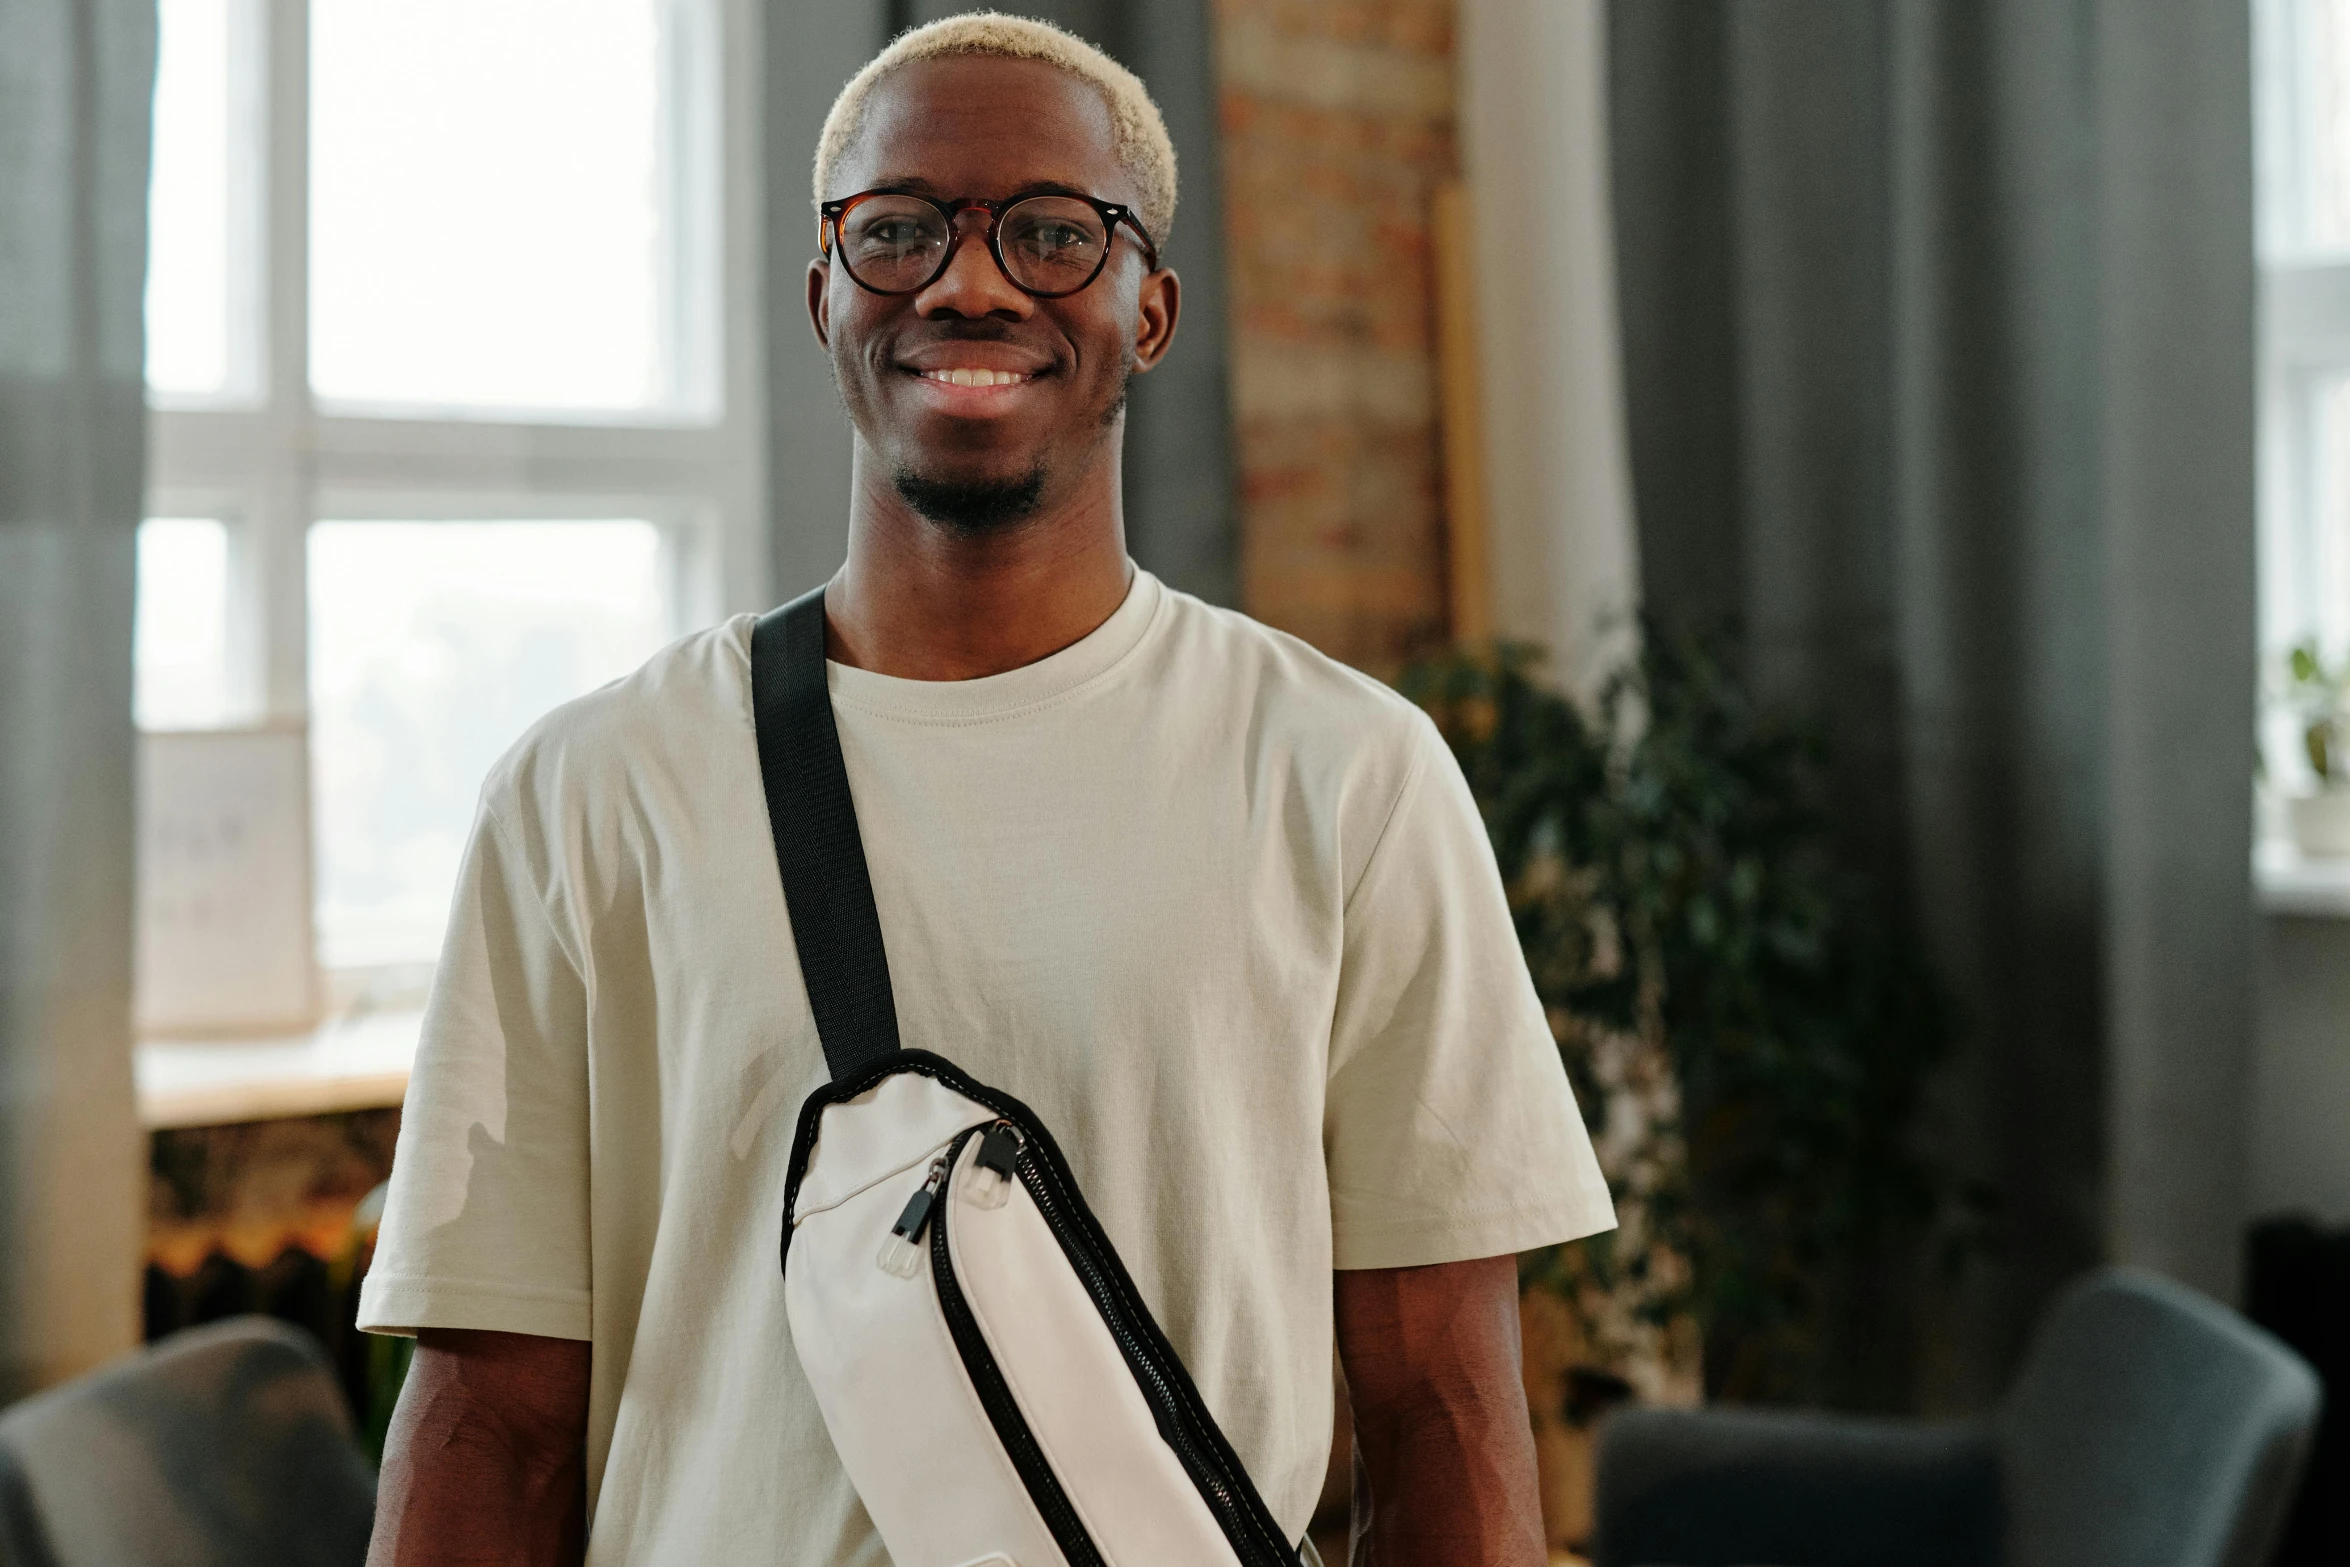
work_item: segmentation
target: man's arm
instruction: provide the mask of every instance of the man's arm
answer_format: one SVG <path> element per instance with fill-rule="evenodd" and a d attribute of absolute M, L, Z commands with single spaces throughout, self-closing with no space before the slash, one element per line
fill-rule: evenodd
<path fill-rule="evenodd" d="M 474 1562 L 509 1567 L 576 1567 L 584 1558 L 586 1527 L 585 1441 L 589 1395 L 590 1345 L 586 1342 L 501 1332 L 424 1329 L 388 1432 L 368 1567 L 453 1567 Z"/>
<path fill-rule="evenodd" d="M 1547 1562 L 1530 1421 L 1523 1388 L 1515 1258 L 1503 1256 L 1427 1267 L 1341 1271 L 1335 1275 L 1336 1331 L 1355 1423 L 1355 1567 L 1542 1567 Z"/>

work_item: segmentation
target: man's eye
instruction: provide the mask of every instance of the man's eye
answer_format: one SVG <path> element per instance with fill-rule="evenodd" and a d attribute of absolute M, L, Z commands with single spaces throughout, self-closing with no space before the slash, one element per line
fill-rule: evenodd
<path fill-rule="evenodd" d="M 905 251 L 924 243 L 923 226 L 913 220 L 891 219 L 876 223 L 866 231 L 866 244 Z"/>
<path fill-rule="evenodd" d="M 1093 237 L 1083 229 L 1071 224 L 1046 223 L 1034 226 L 1023 235 L 1021 243 L 1031 250 L 1048 255 L 1057 251 L 1090 246 Z"/>

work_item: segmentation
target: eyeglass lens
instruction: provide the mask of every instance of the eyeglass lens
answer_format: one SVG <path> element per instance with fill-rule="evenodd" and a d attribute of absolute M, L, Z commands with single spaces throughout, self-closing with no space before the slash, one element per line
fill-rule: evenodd
<path fill-rule="evenodd" d="M 998 247 L 1007 274 L 1019 287 L 1040 295 L 1065 294 L 1084 287 L 1100 268 L 1111 239 L 1099 213 L 1085 202 L 1055 195 L 1026 198 L 1005 210 L 998 226 Z M 888 293 L 910 292 L 926 286 L 940 269 L 952 237 L 951 226 L 941 210 L 915 198 L 880 194 L 857 204 L 839 221 L 840 258 L 854 279 L 869 288 Z"/>

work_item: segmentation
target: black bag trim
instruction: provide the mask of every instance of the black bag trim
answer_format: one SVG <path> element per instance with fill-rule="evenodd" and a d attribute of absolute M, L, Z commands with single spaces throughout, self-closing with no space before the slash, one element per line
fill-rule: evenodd
<path fill-rule="evenodd" d="M 949 1230 L 953 1202 L 941 1198 L 929 1222 L 927 1255 L 938 1303 L 951 1340 L 971 1382 L 972 1389 L 1047 1530 L 1070 1567 L 1107 1567 L 1099 1548 L 1026 1419 L 975 1316 L 952 1265 Z M 984 1129 L 976 1125 L 959 1132 L 947 1148 L 946 1169 L 953 1171 L 965 1146 Z"/>

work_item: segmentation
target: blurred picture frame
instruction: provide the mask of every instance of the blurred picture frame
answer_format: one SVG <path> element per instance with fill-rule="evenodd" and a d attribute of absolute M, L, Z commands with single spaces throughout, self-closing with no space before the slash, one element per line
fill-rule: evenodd
<path fill-rule="evenodd" d="M 244 1037 L 305 1031 L 318 1022 L 320 993 L 315 954 L 308 735 L 300 724 L 143 733 L 139 738 L 135 1026 L 142 1037 Z"/>

